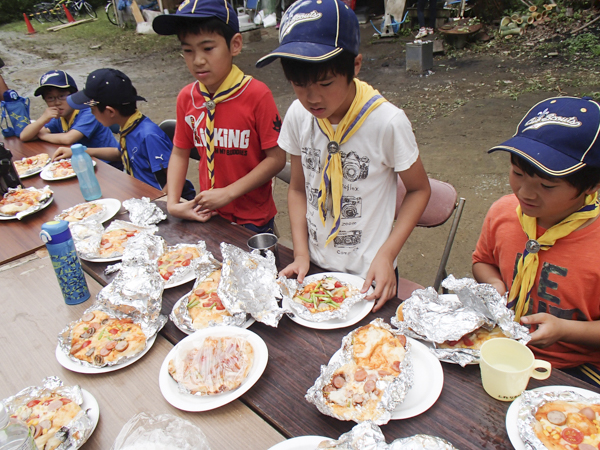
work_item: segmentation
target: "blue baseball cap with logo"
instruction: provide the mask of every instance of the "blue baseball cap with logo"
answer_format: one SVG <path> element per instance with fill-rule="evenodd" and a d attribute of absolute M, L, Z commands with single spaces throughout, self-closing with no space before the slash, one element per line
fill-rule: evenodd
<path fill-rule="evenodd" d="M 39 86 L 34 92 L 34 96 L 40 96 L 43 92 L 45 87 L 53 87 L 63 89 L 71 89 L 74 93 L 78 90 L 75 82 L 73 78 L 68 74 L 64 71 L 60 70 L 54 70 L 48 72 L 41 76 L 39 82 Z"/>
<path fill-rule="evenodd" d="M 518 125 L 516 133 L 512 138 L 501 144 L 493 147 L 489 152 L 501 150 L 510 152 L 524 159 L 548 175 L 555 177 L 563 177 L 571 174 L 587 166 L 600 168 L 600 104 L 588 97 L 581 98 L 569 97 L 558 97 L 544 100 L 533 107 L 526 115 Z"/>
<path fill-rule="evenodd" d="M 272 62 L 278 58 L 288 58 L 316 63 L 328 60 L 336 56 L 345 50 L 355 55 L 359 54 L 360 32 L 358 20 L 354 12 L 344 2 L 337 0 L 298 0 L 290 6 L 282 18 L 279 37 L 280 46 L 275 50 L 257 61 L 256 66 L 260 68 Z"/>
<path fill-rule="evenodd" d="M 220 20 L 230 27 L 235 33 L 239 33 L 239 23 L 237 15 L 232 5 L 225 0 L 184 0 L 179 7 L 175 14 L 162 15 L 155 17 L 152 23 L 153 28 L 156 33 L 162 35 L 170 35 L 177 34 L 180 28 L 180 23 L 185 20 L 196 19 L 216 18 Z"/>
<path fill-rule="evenodd" d="M 128 76 L 116 69 L 106 68 L 98 69 L 89 74 L 84 89 L 67 97 L 67 102 L 72 108 L 81 110 L 87 108 L 100 104 L 107 106 L 116 106 L 125 105 L 139 101 L 145 101 L 145 98 L 137 95 L 137 92 Z"/>

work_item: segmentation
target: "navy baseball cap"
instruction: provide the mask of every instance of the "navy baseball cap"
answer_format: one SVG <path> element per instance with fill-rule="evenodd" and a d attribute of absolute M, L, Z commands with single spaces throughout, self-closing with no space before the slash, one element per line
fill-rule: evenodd
<path fill-rule="evenodd" d="M 225 0 L 184 0 L 179 7 L 175 14 L 162 15 L 155 17 L 152 23 L 152 27 L 157 34 L 164 35 L 170 35 L 177 34 L 179 30 L 181 21 L 196 19 L 217 18 L 230 27 L 235 33 L 239 33 L 239 24 L 237 15 L 232 5 Z"/>
<path fill-rule="evenodd" d="M 43 92 L 45 87 L 53 87 L 57 88 L 66 89 L 72 88 L 77 92 L 77 86 L 73 78 L 68 74 L 64 71 L 60 70 L 54 70 L 46 73 L 40 77 L 39 83 L 39 87 L 34 91 L 34 96 L 40 96 Z"/>
<path fill-rule="evenodd" d="M 99 69 L 89 74 L 84 89 L 67 97 L 67 101 L 70 106 L 75 109 L 83 109 L 100 104 L 111 106 L 118 106 L 132 103 L 136 101 L 146 101 L 145 98 L 138 96 L 136 90 L 133 86 L 130 79 L 122 72 L 115 69 L 106 68 Z"/>
<path fill-rule="evenodd" d="M 543 172 L 554 177 L 563 177 L 571 174 L 581 169 L 587 165 L 600 168 L 600 104 L 588 97 L 581 98 L 569 97 L 558 97 L 544 100 L 533 107 L 522 120 L 519 124 L 515 135 L 505 142 L 490 149 L 490 153 L 499 150 L 508 151 L 526 160 Z"/>
<path fill-rule="evenodd" d="M 272 62 L 278 58 L 288 58 L 317 63 L 331 59 L 346 50 L 355 55 L 359 54 L 360 32 L 358 20 L 354 12 L 340 0 L 300 0 L 292 4 L 287 10 L 282 18 L 279 35 L 280 45 L 277 49 L 257 61 L 256 66 L 260 68 Z"/>

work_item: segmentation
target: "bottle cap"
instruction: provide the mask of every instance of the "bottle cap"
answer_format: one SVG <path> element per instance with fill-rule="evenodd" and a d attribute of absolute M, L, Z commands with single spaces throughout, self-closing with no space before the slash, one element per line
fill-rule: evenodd
<path fill-rule="evenodd" d="M 42 225 L 42 229 L 40 235 L 41 240 L 45 243 L 51 242 L 53 244 L 58 244 L 66 241 L 72 238 L 69 228 L 69 224 L 67 221 L 62 220 L 58 221 L 51 221 L 47 222 Z"/>
<path fill-rule="evenodd" d="M 73 154 L 80 154 L 84 153 L 87 148 L 81 144 L 75 144 L 71 146 L 71 151 L 72 149 Z"/>

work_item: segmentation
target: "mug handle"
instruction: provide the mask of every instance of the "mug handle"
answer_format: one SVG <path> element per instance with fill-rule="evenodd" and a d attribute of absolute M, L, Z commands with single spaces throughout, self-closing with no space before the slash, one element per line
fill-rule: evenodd
<path fill-rule="evenodd" d="M 543 360 L 535 359 L 534 362 L 534 366 L 532 370 L 531 377 L 540 380 L 544 380 L 548 378 L 551 374 L 552 367 L 549 362 Z M 542 373 L 535 369 L 540 369 L 547 369 Z"/>

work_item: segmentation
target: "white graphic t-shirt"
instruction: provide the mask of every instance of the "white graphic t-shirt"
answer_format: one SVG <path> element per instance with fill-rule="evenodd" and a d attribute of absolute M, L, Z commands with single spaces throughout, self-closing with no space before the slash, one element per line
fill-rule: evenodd
<path fill-rule="evenodd" d="M 340 147 L 343 169 L 343 190 L 340 231 L 331 243 L 324 246 L 334 220 L 329 212 L 324 227 L 318 214 L 317 205 L 318 192 L 321 180 L 321 172 L 326 162 L 328 138 L 321 132 L 314 117 L 296 99 L 287 111 L 278 141 L 279 146 L 292 155 L 301 156 L 307 199 L 307 221 L 311 261 L 324 269 L 355 274 L 364 278 L 374 257 L 389 236 L 393 226 L 396 200 L 397 173 L 409 169 L 418 158 L 419 152 L 410 122 L 402 110 L 388 102 L 381 105 L 372 112 L 349 140 Z M 328 211 L 331 211 L 331 196 L 328 195 Z"/>

